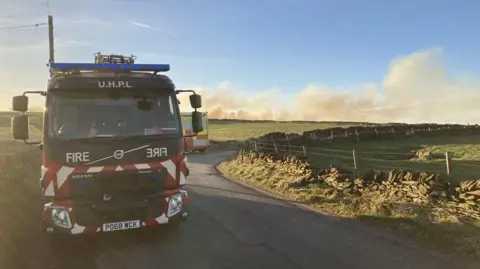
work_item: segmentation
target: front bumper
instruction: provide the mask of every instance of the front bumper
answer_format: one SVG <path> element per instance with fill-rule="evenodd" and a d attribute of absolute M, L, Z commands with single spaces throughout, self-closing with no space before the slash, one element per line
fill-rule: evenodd
<path fill-rule="evenodd" d="M 95 225 L 85 225 L 85 222 L 78 218 L 81 216 L 79 208 L 76 208 L 74 201 L 68 200 L 56 201 L 45 204 L 43 216 L 44 228 L 47 233 L 80 234 L 104 232 L 104 224 L 117 222 L 136 221 L 140 223 L 138 228 L 153 227 L 171 222 L 177 221 L 186 218 L 189 199 L 187 191 L 182 189 L 175 192 L 166 193 L 161 199 L 163 199 L 159 204 L 157 200 L 158 207 L 156 207 L 155 200 L 148 205 L 151 210 L 152 207 L 156 208 L 155 212 L 159 212 L 155 215 L 151 215 L 146 218 L 134 219 L 120 219 L 116 221 L 108 221 L 104 223 Z"/>

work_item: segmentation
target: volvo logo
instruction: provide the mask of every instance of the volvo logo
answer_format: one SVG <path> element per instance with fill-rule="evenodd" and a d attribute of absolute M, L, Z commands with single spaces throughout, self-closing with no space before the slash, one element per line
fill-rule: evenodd
<path fill-rule="evenodd" d="M 104 194 L 103 196 L 103 200 L 106 201 L 110 201 L 112 198 L 113 197 L 108 194 Z"/>
<path fill-rule="evenodd" d="M 124 151 L 122 150 L 115 150 L 113 154 L 113 157 L 118 160 L 118 159 L 122 159 L 124 155 Z"/>

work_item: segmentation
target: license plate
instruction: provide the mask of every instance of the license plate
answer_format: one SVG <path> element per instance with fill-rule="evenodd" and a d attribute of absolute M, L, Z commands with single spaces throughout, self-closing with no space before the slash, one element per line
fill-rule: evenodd
<path fill-rule="evenodd" d="M 135 229 L 140 228 L 140 220 L 133 220 L 131 221 L 124 221 L 120 222 L 110 223 L 103 224 L 103 230 L 104 232 L 113 231 L 124 230 L 131 229 Z"/>

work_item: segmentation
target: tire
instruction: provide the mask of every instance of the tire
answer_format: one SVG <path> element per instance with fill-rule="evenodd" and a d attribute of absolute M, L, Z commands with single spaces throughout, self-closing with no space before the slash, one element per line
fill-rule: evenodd
<path fill-rule="evenodd" d="M 168 222 L 167 225 L 168 226 L 172 228 L 176 229 L 181 226 L 181 224 L 187 220 L 188 218 L 188 213 L 185 217 L 181 217 L 181 216 L 175 218 Z M 189 212 L 187 211 L 186 211 L 187 213 Z"/>
<path fill-rule="evenodd" d="M 56 250 L 57 248 L 61 248 L 61 247 L 65 248 L 65 245 L 73 242 L 75 238 L 71 235 L 58 232 L 56 232 L 50 233 L 46 231 L 46 229 L 49 225 L 43 221 L 42 226 L 43 234 L 46 239 L 47 242 L 51 248 Z"/>
<path fill-rule="evenodd" d="M 45 233 L 45 235 L 47 239 L 48 244 L 53 253 L 62 253 L 67 249 L 69 245 L 73 243 L 73 238 L 69 238 L 72 236 L 61 234 L 49 234 Z"/>

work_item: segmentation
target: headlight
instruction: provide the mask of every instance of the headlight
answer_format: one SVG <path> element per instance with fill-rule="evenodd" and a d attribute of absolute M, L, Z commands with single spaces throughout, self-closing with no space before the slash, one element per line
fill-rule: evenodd
<path fill-rule="evenodd" d="M 72 225 L 68 209 L 59 207 L 60 208 L 53 208 L 52 211 L 52 221 L 54 225 L 62 228 L 71 229 Z"/>
<path fill-rule="evenodd" d="M 183 206 L 183 198 L 181 193 L 177 193 L 179 194 L 172 195 L 169 200 L 169 204 L 168 208 L 167 217 L 171 217 L 177 214 L 182 210 Z"/>

